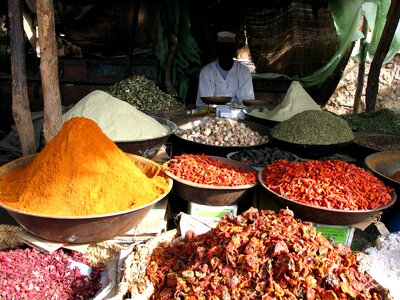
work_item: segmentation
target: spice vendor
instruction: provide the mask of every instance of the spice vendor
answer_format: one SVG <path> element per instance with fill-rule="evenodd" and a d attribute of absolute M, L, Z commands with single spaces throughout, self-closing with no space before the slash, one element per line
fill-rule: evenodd
<path fill-rule="evenodd" d="M 241 100 L 255 99 L 251 73 L 249 69 L 238 61 L 234 59 L 237 52 L 237 47 L 234 33 L 226 31 L 222 31 L 217 34 L 218 37 L 216 45 L 216 49 L 217 59 L 206 65 L 202 69 L 200 73 L 198 91 L 196 102 L 196 106 L 204 106 L 204 102 L 202 102 L 201 97 L 220 96 L 227 96 L 232 97 L 232 103 L 240 103 Z"/>

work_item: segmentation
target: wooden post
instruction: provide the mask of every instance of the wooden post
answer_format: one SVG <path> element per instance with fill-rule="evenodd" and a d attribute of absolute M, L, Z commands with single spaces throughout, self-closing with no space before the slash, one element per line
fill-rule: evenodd
<path fill-rule="evenodd" d="M 40 54 L 41 58 L 40 65 L 40 69 L 44 103 L 44 123 L 43 128 L 45 143 L 48 143 L 60 130 L 62 123 L 61 98 L 60 93 L 58 71 L 58 59 L 57 46 L 55 32 L 55 27 L 53 1 L 51 0 L 36 0 L 36 9 L 37 13 L 39 34 Z"/>
<path fill-rule="evenodd" d="M 25 155 L 36 153 L 34 130 L 30 111 L 27 85 L 26 68 L 23 29 L 22 6 L 21 0 L 8 0 L 8 5 L 10 29 L 11 62 L 12 82 L 12 112 L 20 143 L 22 154 Z"/>
<path fill-rule="evenodd" d="M 128 61 L 127 66 L 125 72 L 125 76 L 126 78 L 131 76 L 132 74 L 132 55 L 135 36 L 136 29 L 137 27 L 138 19 L 140 8 L 140 4 L 141 0 L 133 0 L 132 7 L 132 18 L 130 28 L 127 57 Z"/>
<path fill-rule="evenodd" d="M 381 38 L 377 47 L 377 49 L 373 59 L 371 63 L 366 90 L 366 111 L 369 112 L 375 111 L 376 101 L 379 85 L 379 81 L 380 71 L 382 67 L 383 62 L 388 52 L 400 19 L 400 3 L 396 0 L 392 0 L 387 16 L 385 25 L 381 35 Z"/>
<path fill-rule="evenodd" d="M 356 91 L 354 97 L 353 115 L 354 114 L 361 112 L 360 111 L 362 92 L 364 87 L 365 69 L 365 62 L 367 50 L 366 43 L 366 38 L 368 31 L 368 25 L 366 20 L 363 16 L 362 23 L 362 32 L 364 36 L 364 37 L 360 39 L 360 51 L 358 67 L 358 74 Z"/>

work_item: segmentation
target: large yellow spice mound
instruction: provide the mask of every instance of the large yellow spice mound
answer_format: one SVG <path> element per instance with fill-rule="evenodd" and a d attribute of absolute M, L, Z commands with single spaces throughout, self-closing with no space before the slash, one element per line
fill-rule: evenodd
<path fill-rule="evenodd" d="M 12 208 L 42 215 L 57 216 L 82 216 L 108 214 L 127 210 L 141 206 L 155 200 L 169 188 L 167 180 L 161 176 L 146 176 L 146 171 L 138 166 L 108 138 L 94 121 L 83 117 L 75 117 L 64 123 L 60 131 L 28 165 L 9 172 L 0 179 L 0 202 Z M 155 173 L 153 169 L 150 173 Z"/>

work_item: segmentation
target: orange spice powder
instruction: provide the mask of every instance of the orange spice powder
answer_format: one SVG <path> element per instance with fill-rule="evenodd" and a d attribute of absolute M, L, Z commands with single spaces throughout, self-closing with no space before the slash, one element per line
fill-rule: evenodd
<path fill-rule="evenodd" d="M 144 205 L 154 200 L 167 191 L 169 186 L 165 177 L 154 174 L 146 175 L 144 170 L 140 168 L 103 133 L 100 127 L 92 120 L 82 117 L 75 117 L 64 123 L 60 131 L 28 165 L 9 172 L 0 179 L 0 202 L 12 208 L 38 214 L 52 216 L 83 216 L 109 214 L 131 209 Z"/>

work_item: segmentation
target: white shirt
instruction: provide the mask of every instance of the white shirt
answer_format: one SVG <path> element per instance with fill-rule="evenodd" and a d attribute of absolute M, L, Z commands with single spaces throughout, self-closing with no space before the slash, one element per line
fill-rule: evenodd
<path fill-rule="evenodd" d="M 221 75 L 217 66 L 217 59 L 202 68 L 199 78 L 199 84 L 196 102 L 196 106 L 204 106 L 204 104 L 201 100 L 201 97 L 220 96 L 228 96 L 232 97 L 232 102 L 238 102 L 238 100 L 255 99 L 251 73 L 249 69 L 238 61 L 234 61 L 233 67 L 229 70 L 225 80 Z"/>

